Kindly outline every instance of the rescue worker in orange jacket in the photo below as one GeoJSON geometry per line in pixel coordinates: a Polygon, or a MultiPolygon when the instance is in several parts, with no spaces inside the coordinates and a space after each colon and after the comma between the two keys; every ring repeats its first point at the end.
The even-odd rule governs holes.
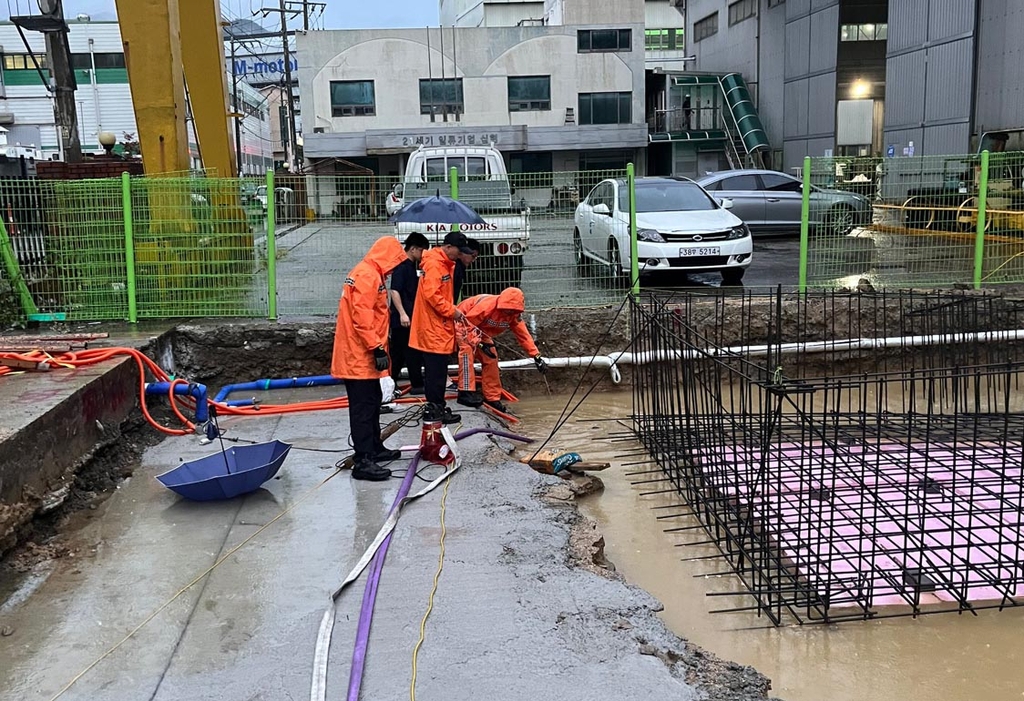
{"type": "Polygon", "coordinates": [[[446,424],[458,423],[461,419],[446,406],[445,393],[448,382],[448,359],[455,351],[455,323],[463,318],[463,314],[455,307],[453,295],[453,275],[456,261],[460,254],[472,255],[466,236],[459,232],[449,232],[442,244],[424,253],[421,259],[422,276],[418,287],[411,325],[409,346],[421,352],[424,371],[424,390],[427,403],[423,415],[424,421],[442,421],[446,424]]]}
{"type": "Polygon", "coordinates": [[[538,370],[545,374],[547,366],[521,316],[525,309],[525,296],[519,288],[509,287],[497,295],[482,294],[466,299],[458,307],[465,314],[466,320],[459,335],[459,382],[458,403],[470,407],[478,407],[485,403],[499,411],[508,411],[501,400],[503,390],[501,384],[497,353],[493,339],[506,331],[512,331],[524,352],[533,358],[538,370]],[[481,363],[482,397],[476,391],[475,361],[481,363]]]}
{"type": "Polygon", "coordinates": [[[349,403],[350,432],[355,453],[355,462],[352,474],[353,479],[383,481],[390,478],[391,471],[379,465],[401,458],[401,451],[387,449],[381,440],[380,419],[382,397],[381,378],[388,375],[389,359],[387,348],[389,324],[388,292],[385,280],[395,268],[407,258],[403,245],[394,237],[383,237],[374,243],[363,260],[355,266],[345,279],[339,305],[331,368],[331,375],[344,379],[349,403]]]}

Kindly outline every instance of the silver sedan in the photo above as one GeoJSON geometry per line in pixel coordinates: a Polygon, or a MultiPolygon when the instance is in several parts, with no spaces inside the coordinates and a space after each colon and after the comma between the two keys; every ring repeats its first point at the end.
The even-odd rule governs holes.
{"type": "MultiPolygon", "coordinates": [[[[754,235],[794,234],[800,231],[802,203],[802,180],[780,172],[765,170],[732,170],[715,173],[696,180],[715,197],[731,199],[734,205],[732,212],[746,223],[754,235]]],[[[855,227],[870,224],[872,215],[871,201],[866,197],[845,191],[823,189],[812,185],[809,220],[813,228],[843,236],[855,227]]]]}

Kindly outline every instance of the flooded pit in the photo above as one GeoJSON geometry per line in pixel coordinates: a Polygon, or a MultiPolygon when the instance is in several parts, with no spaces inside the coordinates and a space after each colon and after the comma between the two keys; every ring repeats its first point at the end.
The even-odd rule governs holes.
{"type": "MultiPolygon", "coordinates": [[[[623,465],[644,460],[638,443],[608,435],[625,433],[626,428],[606,419],[625,417],[630,412],[631,396],[625,393],[591,395],[550,445],[579,452],[588,460],[608,460],[614,467],[600,475],[607,489],[580,502],[584,513],[598,523],[606,541],[606,555],[629,582],[648,590],[666,606],[662,618],[674,632],[724,658],[752,666],[772,679],[774,696],[791,701],[956,701],[1024,698],[1024,650],[1024,610],[982,611],[978,616],[950,614],[846,623],[841,625],[777,628],[753,613],[711,614],[709,610],[748,606],[753,600],[746,596],[707,596],[720,593],[742,594],[742,587],[734,574],[715,575],[726,566],[718,561],[681,561],[717,554],[714,546],[684,545],[706,539],[699,530],[664,533],[664,529],[697,525],[688,517],[662,518],[679,512],[669,507],[680,502],[670,494],[643,494],[669,488],[665,482],[632,485],[635,481],[660,479],[660,472],[626,477],[627,473],[654,469],[654,465],[623,465]]],[[[565,405],[566,396],[522,400],[514,409],[523,419],[519,430],[535,437],[546,437],[565,405]]]]}

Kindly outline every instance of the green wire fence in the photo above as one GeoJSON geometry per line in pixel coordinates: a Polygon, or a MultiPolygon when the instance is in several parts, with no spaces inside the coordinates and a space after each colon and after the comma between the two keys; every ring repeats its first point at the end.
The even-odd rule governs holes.
{"type": "Polygon", "coordinates": [[[868,283],[873,287],[927,287],[958,286],[978,289],[986,285],[1024,283],[1024,152],[983,153],[979,154],[890,158],[808,158],[804,160],[800,276],[800,289],[854,287],[868,283]],[[865,207],[866,215],[856,222],[835,215],[845,206],[865,207]]]}
{"type": "Polygon", "coordinates": [[[634,171],[575,171],[480,177],[456,169],[430,177],[429,182],[402,182],[364,174],[269,174],[261,180],[184,175],[67,181],[0,178],[0,278],[7,279],[24,316],[92,320],[138,320],[162,318],[333,316],[344,277],[378,237],[422,232],[435,244],[444,238],[446,226],[389,224],[389,215],[413,199],[439,192],[454,195],[481,213],[487,224],[464,228],[466,235],[479,241],[481,254],[466,270],[462,298],[519,285],[525,292],[529,309],[608,305],[639,289],[633,193],[634,171]],[[597,185],[612,180],[627,196],[615,201],[617,233],[581,249],[590,232],[581,232],[575,210],[597,185]]]}

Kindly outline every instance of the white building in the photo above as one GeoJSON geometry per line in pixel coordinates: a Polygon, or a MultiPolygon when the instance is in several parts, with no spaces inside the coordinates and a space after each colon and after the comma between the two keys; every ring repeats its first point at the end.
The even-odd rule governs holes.
{"type": "MultiPolygon", "coordinates": [[[[127,135],[138,136],[119,27],[117,22],[69,20],[69,42],[78,88],[76,93],[79,135],[84,152],[102,152],[97,135],[104,131],[115,133],[120,143],[127,135]]],[[[9,145],[40,149],[45,159],[61,159],[61,145],[54,117],[53,100],[44,83],[49,77],[46,67],[45,40],[41,33],[25,32],[30,46],[26,49],[16,27],[7,21],[0,24],[0,45],[3,51],[3,65],[0,74],[0,125],[8,130],[7,139],[9,145]]],[[[262,173],[273,164],[272,155],[273,146],[266,100],[260,93],[241,81],[239,87],[242,144],[241,172],[252,174],[262,173]]],[[[198,149],[193,135],[190,143],[194,164],[198,166],[198,149]]]]}
{"type": "Polygon", "coordinates": [[[477,11],[456,0],[444,0],[441,13],[475,11],[491,17],[495,26],[472,23],[428,30],[354,30],[310,32],[297,38],[300,90],[305,125],[304,150],[310,161],[341,158],[382,175],[397,175],[404,169],[404,155],[421,145],[493,143],[504,152],[512,173],[621,167],[630,160],[641,164],[648,140],[645,113],[644,0],[547,0],[543,3],[481,3],[477,11]],[[532,15],[541,4],[544,9],[543,21],[496,24],[499,16],[512,22],[515,11],[532,15]]]}

